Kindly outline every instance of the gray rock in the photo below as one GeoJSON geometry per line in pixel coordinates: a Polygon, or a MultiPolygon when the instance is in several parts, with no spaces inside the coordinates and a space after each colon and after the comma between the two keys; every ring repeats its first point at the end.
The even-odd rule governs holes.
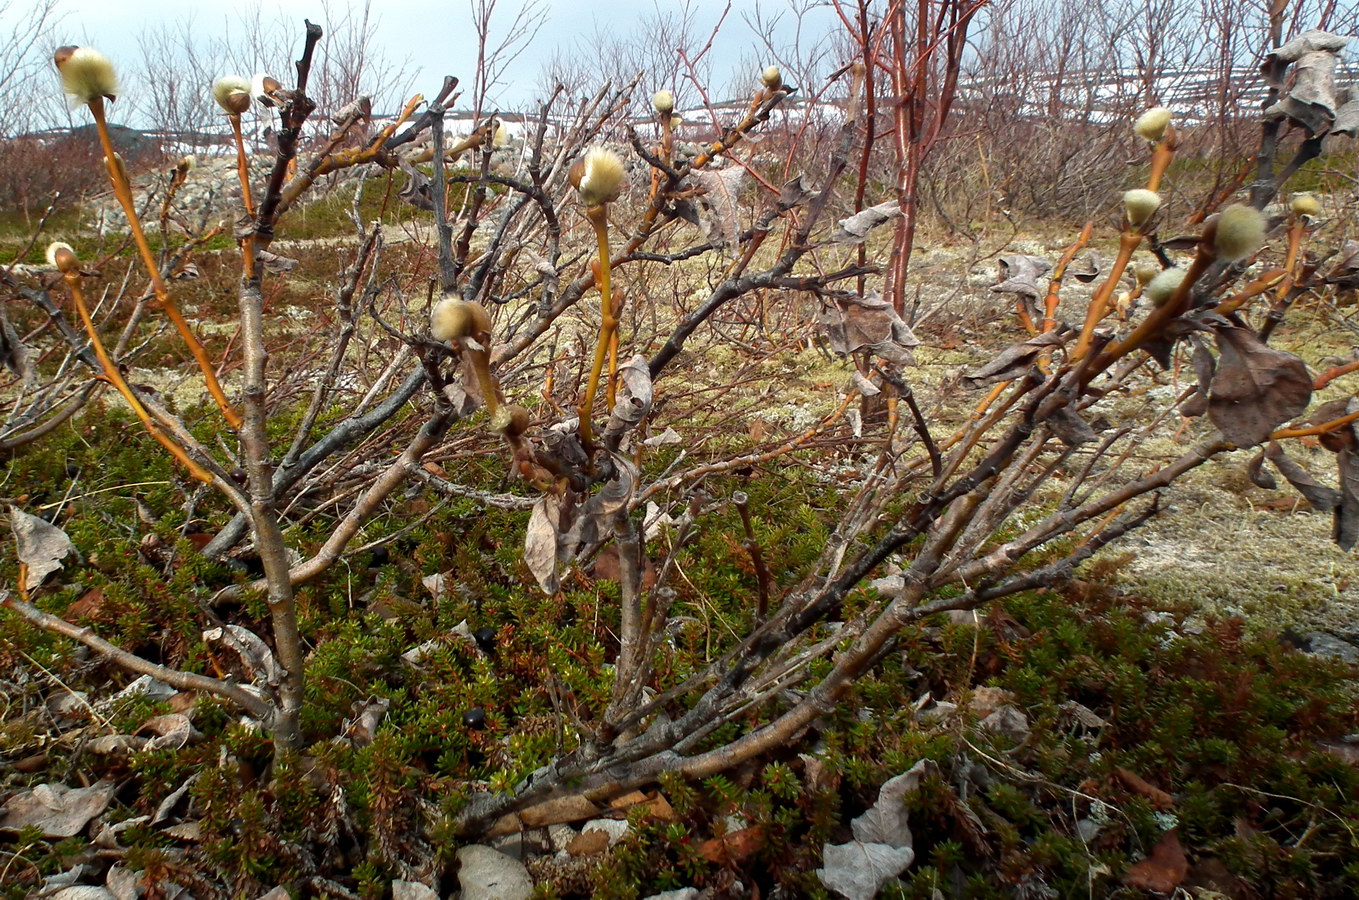
{"type": "Polygon", "coordinates": [[[691,887],[655,894],[644,899],[646,900],[699,900],[701,895],[697,889],[691,887]]]}
{"type": "Polygon", "coordinates": [[[1309,632],[1304,637],[1307,643],[1307,652],[1312,654],[1331,658],[1352,664],[1359,664],[1359,647],[1335,637],[1325,632],[1309,632]]]}
{"type": "Polygon", "coordinates": [[[533,881],[524,865],[509,856],[484,845],[468,845],[456,852],[459,865],[458,879],[462,892],[462,900],[527,900],[533,894],[533,881]]]}
{"type": "Polygon", "coordinates": [[[997,709],[979,723],[981,728],[997,734],[1005,736],[1018,743],[1023,741],[1029,736],[1029,726],[1026,715],[1012,705],[1006,704],[997,709]]]}
{"type": "Polygon", "coordinates": [[[423,883],[397,880],[391,883],[393,900],[439,900],[438,893],[423,883]]]}

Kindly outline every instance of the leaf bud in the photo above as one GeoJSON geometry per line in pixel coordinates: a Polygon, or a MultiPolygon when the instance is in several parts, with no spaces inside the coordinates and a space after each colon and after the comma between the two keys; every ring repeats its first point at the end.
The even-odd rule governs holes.
{"type": "Polygon", "coordinates": [[[1217,218],[1214,247],[1218,259],[1235,262],[1240,261],[1254,254],[1264,242],[1266,230],[1265,220],[1260,211],[1243,204],[1235,204],[1225,209],[1217,218]]]}

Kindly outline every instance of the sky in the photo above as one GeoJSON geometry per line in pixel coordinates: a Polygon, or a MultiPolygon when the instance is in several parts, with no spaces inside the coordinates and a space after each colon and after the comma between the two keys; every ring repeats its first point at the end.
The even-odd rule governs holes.
{"type": "MultiPolygon", "coordinates": [[[[255,0],[251,3],[206,5],[189,0],[57,0],[59,42],[93,45],[111,58],[126,73],[139,58],[138,37],[149,25],[177,23],[191,10],[195,31],[241,15],[241,11],[258,6],[267,22],[281,15],[294,24],[299,42],[304,18],[324,24],[328,7],[361,6],[362,0],[255,0]]],[[[444,74],[455,74],[468,86],[476,56],[476,39],[471,25],[470,0],[372,0],[377,43],[390,62],[406,62],[415,76],[412,87],[431,96],[444,74]]],[[[544,0],[548,20],[534,41],[512,65],[510,76],[498,99],[502,108],[514,108],[533,99],[541,70],[555,52],[580,45],[600,31],[623,35],[636,31],[644,16],[656,10],[652,3],[627,0],[544,0]]],[[[752,32],[745,19],[756,11],[757,0],[687,0],[694,17],[694,30],[706,36],[730,4],[730,9],[710,55],[718,60],[750,59],[754,53],[752,32]]],[[[501,0],[492,23],[493,34],[507,27],[518,6],[516,0],[501,0]]],[[[763,0],[766,13],[786,12],[780,36],[790,41],[795,37],[787,13],[790,0],[763,0]]],[[[833,14],[825,7],[810,14],[820,28],[829,25],[833,14]]],[[[125,94],[144,88],[132,78],[124,77],[125,94]]],[[[725,81],[730,73],[714,70],[713,76],[725,81]]],[[[285,84],[292,73],[279,73],[285,84]]]]}

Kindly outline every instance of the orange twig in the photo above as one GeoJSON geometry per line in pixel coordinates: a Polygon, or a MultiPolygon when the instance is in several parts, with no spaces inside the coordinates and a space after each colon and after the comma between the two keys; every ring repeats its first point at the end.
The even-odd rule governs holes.
{"type": "Polygon", "coordinates": [[[162,432],[133,392],[108,354],[102,341],[98,334],[85,301],[79,272],[72,272],[64,275],[74,303],[86,330],[106,380],[114,386],[124,398],[128,405],[154,438],[178,460],[184,464],[194,478],[205,483],[212,483],[212,476],[192,460],[183,449],[162,432]]]}
{"type": "Polygon", "coordinates": [[[1072,360],[1079,360],[1088,353],[1095,328],[1107,312],[1114,292],[1133,254],[1141,242],[1143,236],[1140,230],[1127,225],[1121,235],[1118,254],[1106,280],[1102,283],[1092,298],[1075,348],[1072,354],[1072,360]]]}
{"type": "Polygon", "coordinates": [[[1283,429],[1273,432],[1270,436],[1271,441],[1287,438],[1297,438],[1320,435],[1330,432],[1359,419],[1359,412],[1354,412],[1319,425],[1304,428],[1288,429],[1283,429]]]}
{"type": "Polygon", "coordinates": [[[116,154],[109,136],[102,97],[95,97],[89,104],[97,129],[115,195],[123,209],[131,232],[151,281],[151,286],[158,302],[171,320],[199,366],[208,389],[231,427],[240,428],[242,420],[229,403],[204,349],[169,294],[141,225],[121,158],[116,154]]]}
{"type": "Polygon", "coordinates": [[[1355,371],[1359,371],[1359,359],[1334,367],[1318,376],[1315,380],[1313,385],[1313,389],[1319,391],[1328,385],[1337,378],[1355,371]]]}

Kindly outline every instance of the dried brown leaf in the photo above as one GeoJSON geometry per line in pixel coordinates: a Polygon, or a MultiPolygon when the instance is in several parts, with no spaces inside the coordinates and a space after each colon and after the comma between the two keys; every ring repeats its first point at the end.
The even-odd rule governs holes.
{"type": "Polygon", "coordinates": [[[1268,54],[1270,60],[1291,63],[1300,59],[1309,52],[1338,52],[1346,47],[1350,39],[1346,37],[1314,29],[1299,34],[1268,54]]]}
{"type": "Polygon", "coordinates": [[[1304,362],[1298,356],[1266,346],[1249,328],[1227,325],[1216,328],[1220,362],[1210,385],[1208,414],[1225,438],[1239,447],[1250,447],[1265,441],[1276,427],[1306,411],[1312,392],[1312,379],[1304,362]]]}
{"type": "Polygon", "coordinates": [[[61,560],[75,549],[65,532],[45,520],[22,511],[16,506],[10,506],[10,512],[12,529],[16,539],[18,560],[27,567],[25,589],[30,591],[39,586],[48,575],[62,567],[61,560]]]}
{"type": "Polygon", "coordinates": [[[1340,496],[1339,492],[1316,481],[1304,467],[1286,455],[1277,442],[1271,442],[1263,452],[1285,478],[1308,502],[1317,511],[1332,511],[1340,505],[1340,496]]]}
{"type": "Polygon", "coordinates": [[[1338,452],[1339,488],[1339,501],[1335,509],[1335,518],[1333,536],[1338,546],[1347,551],[1355,548],[1359,543],[1359,454],[1348,448],[1338,452]]]}
{"type": "Polygon", "coordinates": [[[691,173],[690,178],[704,191],[700,197],[700,221],[706,237],[716,246],[724,247],[733,252],[737,249],[740,231],[738,213],[737,195],[746,173],[744,166],[733,164],[721,170],[698,170],[691,173]]]}
{"type": "Polygon", "coordinates": [[[1150,801],[1154,807],[1160,810],[1168,810],[1174,807],[1174,799],[1170,794],[1152,785],[1144,779],[1128,769],[1120,767],[1116,769],[1116,774],[1125,787],[1150,801]]]}
{"type": "Polygon", "coordinates": [[[618,370],[618,388],[617,397],[605,432],[607,444],[623,433],[635,427],[651,410],[653,399],[652,381],[647,361],[642,355],[637,355],[618,370]]]}
{"type": "Polygon", "coordinates": [[[1090,250],[1079,264],[1073,266],[1067,271],[1081,283],[1089,283],[1098,278],[1104,269],[1103,261],[1096,251],[1090,250]]]}
{"type": "Polygon", "coordinates": [[[884,223],[900,217],[902,213],[898,201],[890,201],[867,208],[839,221],[831,237],[831,242],[840,245],[857,245],[865,240],[872,229],[884,223]]]}
{"type": "Polygon", "coordinates": [[[755,825],[750,827],[708,840],[699,845],[698,852],[702,857],[715,864],[726,865],[740,862],[759,852],[767,844],[763,825],[755,825]]]}
{"type": "Polygon", "coordinates": [[[1123,877],[1123,884],[1131,888],[1167,894],[1174,892],[1182,883],[1188,872],[1188,861],[1178,838],[1176,830],[1172,829],[1163,836],[1148,857],[1134,864],[1123,877]]]}
{"type": "Polygon", "coordinates": [[[524,561],[544,591],[550,595],[559,589],[557,550],[559,533],[562,518],[563,498],[550,494],[544,494],[533,506],[525,537],[524,561]]]}
{"type": "Polygon", "coordinates": [[[1001,256],[998,260],[998,283],[990,288],[991,292],[1017,294],[1035,299],[1046,295],[1046,284],[1040,284],[1052,267],[1050,263],[1038,257],[1017,254],[1001,256]]]}
{"type": "Polygon", "coordinates": [[[1272,490],[1277,488],[1277,481],[1268,472],[1263,469],[1263,464],[1266,458],[1266,453],[1262,451],[1253,457],[1247,467],[1247,475],[1255,485],[1264,489],[1272,490]]]}
{"type": "Polygon", "coordinates": [[[0,821],[0,830],[15,831],[28,827],[38,828],[44,836],[61,838],[72,837],[82,832],[87,824],[106,809],[113,795],[116,786],[113,781],[105,780],[88,787],[74,789],[60,783],[46,783],[12,796],[4,806],[4,814],[0,821]]]}
{"type": "Polygon", "coordinates": [[[869,351],[892,363],[904,366],[913,364],[912,349],[920,343],[908,325],[903,321],[889,302],[885,300],[875,291],[864,297],[849,295],[834,297],[834,303],[822,307],[818,315],[818,322],[832,349],[839,354],[869,351]]]}
{"type": "Polygon", "coordinates": [[[1265,117],[1272,119],[1286,117],[1305,129],[1313,136],[1328,134],[1335,120],[1338,106],[1335,88],[1336,55],[1333,51],[1317,50],[1306,53],[1295,62],[1291,86],[1284,97],[1265,109],[1265,117]]]}
{"type": "Polygon", "coordinates": [[[1048,348],[1054,348],[1063,345],[1063,339],[1054,332],[1046,332],[1021,343],[1012,345],[1004,350],[992,361],[973,372],[963,376],[963,381],[974,388],[1004,381],[1009,381],[1022,376],[1030,369],[1041,352],[1048,348]]]}

